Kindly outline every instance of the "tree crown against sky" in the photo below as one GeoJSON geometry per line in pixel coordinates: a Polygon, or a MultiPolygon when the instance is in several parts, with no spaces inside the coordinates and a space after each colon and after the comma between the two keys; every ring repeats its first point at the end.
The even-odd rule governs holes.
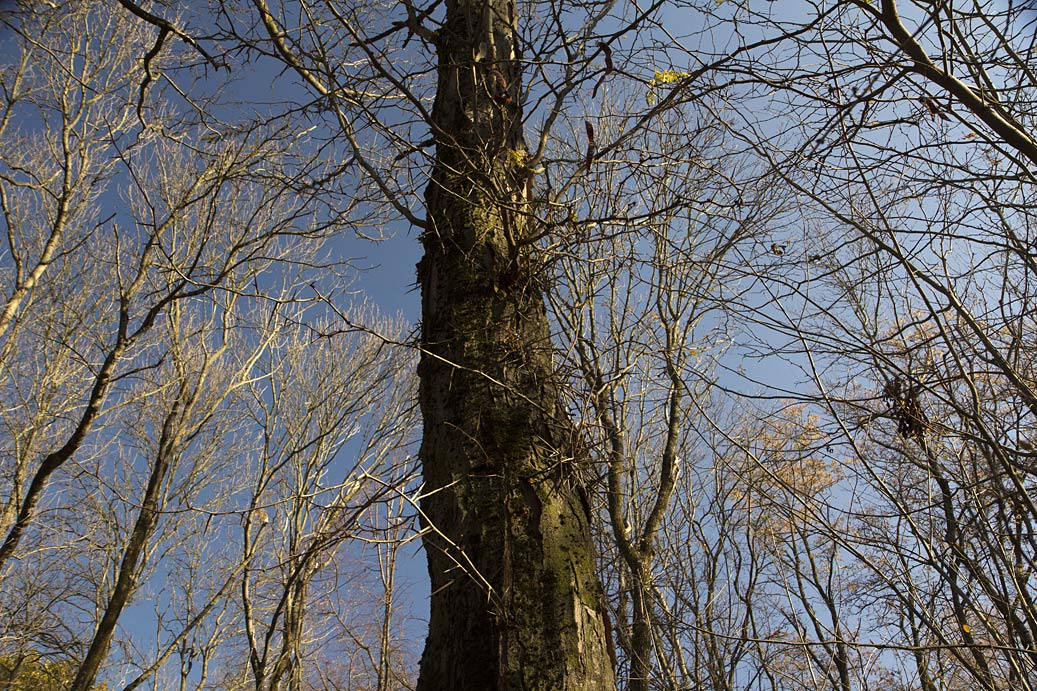
{"type": "Polygon", "coordinates": [[[465,673],[488,688],[585,683],[639,689],[1031,688],[1035,681],[1032,478],[1035,404],[1032,213],[1034,12],[1019,3],[838,2],[462,3],[241,2],[191,6],[125,1],[6,8],[0,171],[5,238],[0,339],[3,461],[0,565],[7,625],[0,633],[3,659],[75,666],[73,687],[409,688],[417,681],[416,649],[404,643],[396,562],[419,517],[434,573],[433,622],[419,688],[465,673]],[[355,238],[380,238],[409,225],[422,244],[422,333],[361,306],[373,274],[354,275],[355,238]],[[415,479],[413,360],[421,356],[425,486],[415,479]],[[480,636],[480,671],[461,669],[477,643],[444,644],[456,623],[480,636]],[[585,641],[584,670],[565,653],[570,641],[585,641]],[[547,566],[534,578],[515,564],[539,559],[547,566]]]}

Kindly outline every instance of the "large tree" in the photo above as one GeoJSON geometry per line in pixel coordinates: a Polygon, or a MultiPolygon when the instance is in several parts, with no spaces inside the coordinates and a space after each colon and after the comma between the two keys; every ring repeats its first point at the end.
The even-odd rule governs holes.
{"type": "Polygon", "coordinates": [[[614,685],[603,596],[597,580],[590,530],[591,513],[579,466],[587,464],[559,393],[543,296],[543,272],[531,250],[538,229],[530,214],[532,165],[522,134],[523,64],[517,39],[516,6],[512,0],[464,1],[446,3],[446,18],[438,33],[438,86],[431,124],[437,150],[433,174],[426,193],[428,220],[422,238],[425,254],[418,269],[422,295],[421,405],[425,425],[421,453],[426,490],[422,504],[432,592],[428,642],[422,660],[418,689],[613,689],[614,685]]]}

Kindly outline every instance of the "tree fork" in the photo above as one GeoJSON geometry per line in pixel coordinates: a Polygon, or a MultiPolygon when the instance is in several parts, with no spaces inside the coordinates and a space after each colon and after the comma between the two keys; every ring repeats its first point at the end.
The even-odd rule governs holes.
{"type": "Polygon", "coordinates": [[[438,90],[432,116],[437,151],[432,179],[426,191],[428,227],[422,237],[425,254],[417,269],[422,291],[423,354],[419,370],[424,431],[421,452],[426,491],[422,506],[432,592],[429,631],[420,671],[418,691],[500,689],[562,691],[615,689],[614,672],[608,649],[602,590],[596,578],[589,509],[579,478],[578,442],[558,393],[552,361],[548,320],[529,242],[535,231],[526,212],[529,173],[522,133],[521,78],[513,0],[447,0],[445,23],[438,33],[438,90]]]}

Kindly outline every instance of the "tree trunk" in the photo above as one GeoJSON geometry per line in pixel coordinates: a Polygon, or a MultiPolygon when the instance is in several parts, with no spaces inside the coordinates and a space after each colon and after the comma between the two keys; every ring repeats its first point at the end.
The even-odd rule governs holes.
{"type": "Polygon", "coordinates": [[[653,645],[650,612],[651,603],[644,575],[647,571],[647,566],[639,563],[637,569],[639,573],[633,576],[634,586],[631,590],[632,604],[631,629],[631,638],[629,651],[630,679],[626,689],[630,691],[648,691],[651,678],[653,645]]]}
{"type": "Polygon", "coordinates": [[[588,501],[578,478],[578,443],[557,390],[539,273],[528,247],[532,229],[525,207],[530,174],[521,123],[521,68],[515,40],[515,8],[513,0],[447,0],[445,24],[439,32],[438,92],[432,115],[438,157],[426,194],[429,226],[422,238],[426,255],[419,265],[423,307],[423,357],[419,368],[424,431],[421,453],[426,484],[423,505],[432,593],[429,632],[420,670],[418,691],[504,689],[556,691],[615,688],[601,588],[596,578],[588,501]]]}
{"type": "Polygon", "coordinates": [[[193,401],[186,398],[185,386],[182,382],[179,396],[164,419],[161,434],[140,510],[124,550],[115,583],[102,617],[95,629],[87,654],[78,669],[69,691],[86,691],[94,686],[98,673],[107,659],[116,628],[124,610],[136,592],[141,569],[162,510],[166,481],[174,465],[181,432],[176,428],[186,415],[193,401]]]}

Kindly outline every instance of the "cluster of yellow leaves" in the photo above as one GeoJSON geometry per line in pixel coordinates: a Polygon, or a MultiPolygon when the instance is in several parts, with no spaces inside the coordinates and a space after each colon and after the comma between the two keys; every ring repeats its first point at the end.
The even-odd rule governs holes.
{"type": "Polygon", "coordinates": [[[645,95],[646,101],[649,106],[653,105],[656,101],[656,95],[655,90],[661,87],[675,84],[690,76],[690,73],[669,69],[664,70],[655,70],[653,79],[648,82],[649,88],[645,95]]]}
{"type": "Polygon", "coordinates": [[[667,70],[655,71],[654,78],[650,83],[654,86],[676,83],[682,79],[689,77],[691,73],[685,72],[679,72],[668,68],[667,70]]]}

